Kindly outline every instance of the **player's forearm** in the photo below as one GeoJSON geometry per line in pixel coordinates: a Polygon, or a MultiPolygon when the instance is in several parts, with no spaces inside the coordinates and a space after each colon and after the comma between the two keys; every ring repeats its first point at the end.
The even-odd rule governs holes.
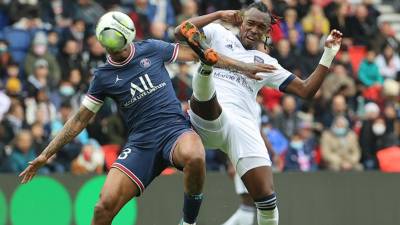
{"type": "MultiPolygon", "coordinates": [[[[198,29],[199,29],[211,23],[216,20],[220,19],[220,12],[218,11],[212,13],[197,17],[195,17],[188,19],[188,21],[195,25],[198,29]]],[[[175,37],[179,40],[184,40],[181,34],[180,33],[180,25],[175,28],[175,37]]]]}
{"type": "Polygon", "coordinates": [[[74,139],[87,125],[91,117],[91,115],[86,112],[82,111],[81,107],[80,111],[67,121],[63,128],[50,143],[44,150],[41,154],[42,155],[46,157],[46,159],[48,159],[57,152],[65,145],[74,139]]]}
{"type": "Polygon", "coordinates": [[[307,99],[313,98],[318,90],[321,86],[326,77],[327,73],[329,72],[329,68],[326,67],[320,64],[319,64],[312,74],[305,80],[303,84],[304,86],[304,96],[301,96],[307,99]]]}
{"type": "Polygon", "coordinates": [[[232,71],[246,72],[246,63],[236,60],[226,56],[219,53],[219,57],[218,61],[215,65],[215,67],[232,71]]]}

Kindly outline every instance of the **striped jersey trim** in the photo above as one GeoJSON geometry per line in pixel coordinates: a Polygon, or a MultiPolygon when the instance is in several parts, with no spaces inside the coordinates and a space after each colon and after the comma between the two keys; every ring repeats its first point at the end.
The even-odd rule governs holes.
{"type": "Polygon", "coordinates": [[[143,184],[139,178],[136,175],[123,165],[119,163],[113,163],[111,167],[118,169],[124,173],[138,186],[140,193],[139,195],[141,195],[144,191],[145,188],[143,184]]]}
{"type": "Polygon", "coordinates": [[[167,63],[174,63],[176,61],[179,51],[179,43],[176,43],[174,49],[173,54],[171,58],[167,63]]]}
{"type": "Polygon", "coordinates": [[[131,50],[129,56],[125,60],[121,62],[117,62],[113,61],[111,57],[110,56],[109,54],[107,57],[107,59],[108,63],[112,65],[112,66],[121,67],[126,65],[130,63],[129,62],[133,59],[135,52],[135,47],[133,43],[131,44],[130,45],[131,50]]]}

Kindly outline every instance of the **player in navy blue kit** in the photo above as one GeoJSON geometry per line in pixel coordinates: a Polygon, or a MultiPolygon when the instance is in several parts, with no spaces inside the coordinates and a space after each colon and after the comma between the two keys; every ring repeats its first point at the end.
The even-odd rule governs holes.
{"type": "MultiPolygon", "coordinates": [[[[113,218],[124,205],[133,197],[141,195],[147,186],[169,165],[184,170],[184,196],[183,217],[181,224],[195,224],[202,200],[202,191],[205,173],[205,157],[204,148],[198,135],[191,129],[189,121],[182,112],[180,103],[176,97],[167,71],[164,64],[176,61],[190,61],[197,60],[198,56],[188,47],[156,40],[148,40],[141,42],[132,42],[134,34],[134,24],[125,14],[117,12],[110,12],[102,16],[96,30],[102,35],[97,35],[100,42],[108,52],[107,63],[95,70],[93,80],[79,110],[64,126],[61,132],[57,135],[40,155],[19,175],[23,177],[22,183],[26,183],[32,179],[38,169],[46,163],[49,158],[81,132],[86,126],[88,122],[102,106],[105,97],[111,97],[118,105],[122,112],[124,120],[129,130],[129,137],[121,153],[109,172],[94,211],[93,225],[111,224],[113,218]],[[105,17],[109,26],[101,27],[105,17]]],[[[264,69],[256,65],[245,64],[227,59],[222,59],[217,63],[222,67],[230,65],[234,68],[250,71],[260,71],[264,69]]],[[[209,63],[215,63],[218,58],[209,58],[209,63]]],[[[212,56],[217,57],[215,53],[208,51],[212,56]]],[[[201,59],[208,61],[206,57],[201,59]]]]}

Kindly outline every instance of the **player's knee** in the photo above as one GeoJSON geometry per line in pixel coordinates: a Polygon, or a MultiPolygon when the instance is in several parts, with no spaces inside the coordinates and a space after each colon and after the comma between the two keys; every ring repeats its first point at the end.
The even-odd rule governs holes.
{"type": "Polygon", "coordinates": [[[182,153],[183,162],[185,166],[189,165],[192,167],[204,167],[205,161],[205,153],[204,148],[198,135],[191,135],[187,141],[191,143],[182,153]]]}
{"type": "Polygon", "coordinates": [[[115,211],[114,208],[116,204],[115,204],[109,199],[102,197],[100,199],[95,206],[94,212],[95,210],[95,215],[98,217],[108,218],[112,219],[114,211],[115,211]]]}
{"type": "Polygon", "coordinates": [[[277,197],[275,193],[273,193],[271,194],[266,196],[258,199],[255,199],[254,202],[257,209],[262,210],[273,210],[276,208],[277,204],[277,197]]]}

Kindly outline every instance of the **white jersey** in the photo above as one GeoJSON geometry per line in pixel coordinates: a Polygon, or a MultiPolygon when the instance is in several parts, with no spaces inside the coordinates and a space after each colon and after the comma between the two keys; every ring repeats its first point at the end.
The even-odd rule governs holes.
{"type": "Polygon", "coordinates": [[[285,88],[287,84],[295,78],[293,74],[280,66],[276,59],[260,51],[254,50],[246,50],[242,45],[238,38],[230,31],[219,24],[212,23],[202,28],[211,47],[219,53],[237,60],[248,63],[264,63],[274,65],[277,69],[271,73],[258,73],[264,79],[259,81],[251,79],[241,73],[229,71],[225,69],[214,68],[213,72],[215,88],[217,93],[218,100],[223,109],[233,113],[239,116],[245,117],[253,121],[257,121],[259,116],[259,112],[257,107],[256,96],[259,90],[266,85],[281,90],[285,88]]]}

